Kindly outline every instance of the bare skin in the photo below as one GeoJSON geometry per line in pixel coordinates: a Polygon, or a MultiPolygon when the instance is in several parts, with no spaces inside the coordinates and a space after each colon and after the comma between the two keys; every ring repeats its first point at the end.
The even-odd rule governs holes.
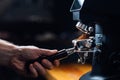
{"type": "Polygon", "coordinates": [[[26,63],[31,60],[37,59],[38,57],[47,56],[54,54],[58,53],[57,52],[57,50],[42,49],[35,46],[18,46],[6,41],[2,40],[0,40],[0,65],[3,66],[8,67],[14,70],[19,74],[24,76],[29,77],[35,78],[39,76],[40,75],[42,75],[44,78],[46,74],[46,69],[53,69],[54,66],[59,66],[60,62],[59,64],[59,60],[55,60],[53,63],[46,59],[43,59],[41,63],[37,62],[37,61],[33,63],[30,64],[28,68],[29,68],[30,72],[28,74],[26,69],[25,67],[26,63]]]}

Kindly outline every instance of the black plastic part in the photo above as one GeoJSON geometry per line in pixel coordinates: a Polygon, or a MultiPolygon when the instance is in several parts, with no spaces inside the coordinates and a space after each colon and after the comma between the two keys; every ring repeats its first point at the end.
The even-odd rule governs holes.
{"type": "Polygon", "coordinates": [[[57,59],[58,60],[60,60],[66,58],[68,55],[67,51],[65,50],[67,49],[63,49],[63,50],[58,51],[58,53],[48,56],[43,56],[45,57],[41,56],[38,58],[34,60],[31,60],[27,62],[25,67],[26,67],[27,72],[29,72],[29,65],[32,63],[37,62],[42,63],[40,62],[44,59],[46,59],[52,62],[57,59]]]}

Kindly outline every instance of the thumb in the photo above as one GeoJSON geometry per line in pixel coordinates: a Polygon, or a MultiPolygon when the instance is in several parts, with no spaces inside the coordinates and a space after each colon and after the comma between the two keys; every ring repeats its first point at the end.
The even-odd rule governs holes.
{"type": "Polygon", "coordinates": [[[45,56],[49,56],[57,53],[59,51],[55,49],[53,50],[45,49],[41,49],[41,54],[45,56]]]}

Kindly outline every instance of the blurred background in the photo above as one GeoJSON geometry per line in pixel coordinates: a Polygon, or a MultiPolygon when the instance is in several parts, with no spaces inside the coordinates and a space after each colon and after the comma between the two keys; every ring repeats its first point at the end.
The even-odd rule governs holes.
{"type": "Polygon", "coordinates": [[[79,32],[78,31],[75,27],[76,24],[77,23],[72,20],[72,15],[69,11],[73,0],[33,0],[0,0],[0,38],[11,42],[17,45],[33,45],[37,46],[41,48],[56,49],[60,50],[64,48],[72,47],[72,40],[78,37],[79,32]]]}
{"type": "MultiPolygon", "coordinates": [[[[11,42],[17,45],[33,45],[37,46],[41,48],[56,49],[60,50],[64,48],[68,48],[73,46],[71,42],[71,41],[79,36],[79,33],[77,29],[75,28],[76,22],[72,20],[72,15],[69,11],[73,0],[0,0],[0,39],[3,39],[11,42]]],[[[12,71],[7,69],[0,68],[0,80],[21,80],[22,77],[20,77],[12,71]]],[[[70,56],[70,57],[60,62],[67,63],[65,62],[69,63],[76,62],[76,55],[72,56],[70,56]]]]}
{"type": "Polygon", "coordinates": [[[76,37],[75,31],[77,31],[78,30],[74,27],[75,25],[72,19],[72,15],[69,11],[73,0],[34,0],[0,0],[0,38],[5,39],[19,45],[35,45],[39,47],[49,48],[54,49],[59,49],[63,48],[68,47],[71,45],[71,40],[76,37]],[[50,43],[53,42],[55,43],[50,43]]]}

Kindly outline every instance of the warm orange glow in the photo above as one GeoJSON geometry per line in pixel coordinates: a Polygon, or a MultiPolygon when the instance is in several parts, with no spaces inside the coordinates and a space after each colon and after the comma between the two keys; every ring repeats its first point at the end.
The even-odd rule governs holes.
{"type": "Polygon", "coordinates": [[[91,70],[91,65],[83,64],[85,65],[79,64],[62,64],[58,67],[56,67],[52,70],[50,70],[48,71],[49,75],[48,76],[48,80],[79,80],[80,77],[87,72],[91,70]]]}
{"type": "Polygon", "coordinates": [[[88,38],[88,34],[83,34],[77,38],[77,40],[84,39],[88,38]]]}

